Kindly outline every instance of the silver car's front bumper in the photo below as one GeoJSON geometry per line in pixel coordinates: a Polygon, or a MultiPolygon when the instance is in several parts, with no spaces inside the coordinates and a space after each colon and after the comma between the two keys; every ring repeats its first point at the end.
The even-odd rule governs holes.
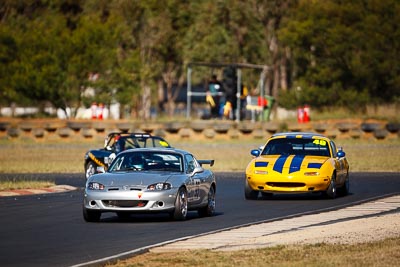
{"type": "Polygon", "coordinates": [[[112,211],[117,212],[121,211],[132,212],[166,212],[175,209],[175,201],[177,193],[177,189],[173,189],[160,191],[119,191],[115,192],[107,191],[87,190],[86,188],[84,196],[84,207],[87,209],[102,211],[112,211]]]}

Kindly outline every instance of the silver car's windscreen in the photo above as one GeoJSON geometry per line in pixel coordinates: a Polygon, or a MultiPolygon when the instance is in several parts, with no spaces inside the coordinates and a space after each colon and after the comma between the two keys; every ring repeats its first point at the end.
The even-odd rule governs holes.
{"type": "Polygon", "coordinates": [[[163,152],[157,151],[131,151],[133,152],[120,154],[113,162],[109,169],[109,172],[124,171],[164,171],[179,172],[183,172],[183,160],[181,155],[176,153],[163,152]]]}

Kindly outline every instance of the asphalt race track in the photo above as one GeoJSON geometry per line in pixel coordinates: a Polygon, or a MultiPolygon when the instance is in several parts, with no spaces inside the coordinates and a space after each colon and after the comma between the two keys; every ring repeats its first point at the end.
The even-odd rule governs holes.
{"type": "Polygon", "coordinates": [[[76,186],[81,190],[65,193],[0,198],[0,266],[69,266],[83,263],[107,257],[174,239],[251,223],[276,219],[293,215],[327,209],[335,209],[388,195],[400,193],[400,175],[396,173],[351,173],[350,179],[350,195],[333,199],[322,198],[318,195],[277,195],[272,198],[249,201],[244,199],[244,173],[216,173],[217,179],[217,215],[209,218],[199,218],[196,212],[190,212],[188,220],[181,222],[170,221],[168,216],[160,215],[134,215],[130,219],[121,221],[112,213],[102,215],[101,223],[86,223],[82,216],[82,188],[85,182],[83,174],[0,174],[0,179],[17,179],[26,177],[55,180],[56,184],[66,184],[76,186]]]}

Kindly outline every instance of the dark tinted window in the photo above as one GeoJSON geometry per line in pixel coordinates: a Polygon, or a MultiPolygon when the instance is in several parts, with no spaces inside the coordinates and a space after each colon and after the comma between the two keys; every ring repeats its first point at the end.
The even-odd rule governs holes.
{"type": "Polygon", "coordinates": [[[274,139],[269,141],[263,150],[261,155],[307,155],[326,156],[330,156],[329,148],[329,144],[327,141],[320,139],[291,138],[280,138],[278,139],[274,139]]]}
{"type": "Polygon", "coordinates": [[[120,153],[117,157],[112,163],[109,169],[110,172],[121,171],[162,171],[183,172],[183,161],[181,155],[176,153],[153,151],[133,151],[129,153],[120,153]]]}

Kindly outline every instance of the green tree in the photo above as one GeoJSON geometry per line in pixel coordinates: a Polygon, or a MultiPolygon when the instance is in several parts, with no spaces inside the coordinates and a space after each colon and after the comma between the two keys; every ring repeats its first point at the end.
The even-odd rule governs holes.
{"type": "Polygon", "coordinates": [[[372,0],[364,1],[360,0],[343,2],[338,0],[317,1],[303,0],[291,13],[280,30],[280,40],[291,48],[293,54],[295,82],[292,88],[301,88],[301,101],[306,101],[316,107],[330,106],[339,104],[354,109],[363,108],[368,103],[373,103],[393,101],[399,98],[400,86],[398,81],[400,66],[396,59],[399,55],[399,16],[395,15],[399,12],[400,3],[394,0],[380,1],[372,0]]]}
{"type": "Polygon", "coordinates": [[[63,91],[64,86],[65,74],[63,66],[65,58],[63,55],[62,46],[64,35],[63,30],[64,30],[62,17],[55,15],[42,15],[28,21],[25,16],[19,19],[26,24],[23,28],[15,29],[17,33],[18,53],[16,57],[15,71],[12,80],[15,90],[22,99],[16,100],[23,105],[23,99],[29,99],[29,104],[37,105],[42,108],[46,102],[52,103],[55,107],[66,108],[68,99],[63,91]],[[52,24],[52,28],[47,26],[52,24]]]}
{"type": "Polygon", "coordinates": [[[7,105],[18,100],[18,96],[13,83],[13,78],[15,74],[17,61],[16,61],[18,53],[18,43],[13,34],[13,30],[5,25],[0,28],[0,86],[1,84],[0,93],[0,105],[7,105]]]}
{"type": "MultiPolygon", "coordinates": [[[[124,61],[130,60],[128,56],[122,56],[123,52],[119,53],[124,42],[123,25],[116,17],[109,18],[108,14],[103,10],[84,13],[85,6],[81,6],[79,2],[51,2],[48,6],[31,4],[27,1],[16,6],[10,3],[7,14],[7,19],[3,16],[5,23],[14,34],[15,38],[4,30],[1,35],[1,46],[4,56],[4,62],[0,69],[3,73],[12,72],[2,83],[4,88],[3,95],[7,94],[9,100],[14,99],[20,104],[40,105],[48,101],[58,108],[65,109],[70,106],[74,111],[83,104],[87,106],[92,101],[109,103],[114,97],[123,104],[127,103],[125,95],[132,89],[132,83],[129,79],[124,61]],[[95,96],[85,97],[85,90],[91,86],[95,89],[95,96]],[[89,81],[90,74],[97,74],[101,78],[96,81],[89,81]],[[19,53],[11,53],[16,49],[19,53]]],[[[84,4],[89,5],[89,1],[84,4]]]]}
{"type": "Polygon", "coordinates": [[[90,95],[82,99],[87,107],[93,101],[106,104],[108,106],[113,103],[118,103],[121,105],[120,114],[121,119],[126,116],[125,111],[136,105],[135,96],[140,94],[140,81],[139,74],[140,65],[138,53],[134,46],[134,39],[129,25],[135,18],[130,11],[135,10],[135,2],[129,1],[89,1],[84,2],[82,9],[85,17],[94,17],[88,20],[96,25],[87,24],[86,30],[98,32],[102,36],[100,40],[93,40],[97,46],[95,53],[99,56],[100,64],[96,63],[97,67],[88,67],[92,70],[91,74],[95,74],[96,80],[90,82],[88,86],[94,90],[95,95],[90,95]]]}
{"type": "Polygon", "coordinates": [[[229,6],[227,1],[213,1],[207,0],[205,1],[195,1],[191,2],[190,10],[191,10],[193,18],[193,23],[189,28],[185,38],[185,57],[187,61],[208,62],[236,62],[239,58],[239,49],[232,36],[229,32],[229,24],[230,20],[229,15],[229,6]]]}

